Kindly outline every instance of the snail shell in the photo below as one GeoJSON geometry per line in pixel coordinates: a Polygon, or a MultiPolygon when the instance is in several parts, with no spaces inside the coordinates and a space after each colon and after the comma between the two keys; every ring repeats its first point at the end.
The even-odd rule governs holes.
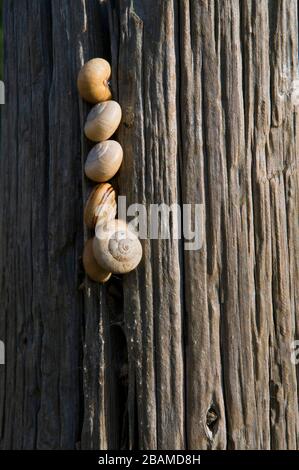
{"type": "Polygon", "coordinates": [[[85,124],[84,131],[87,138],[95,142],[107,140],[112,136],[120,124],[122,113],[120,105],[114,101],[104,101],[106,102],[99,103],[92,108],[87,117],[87,120],[85,124]]]}
{"type": "Polygon", "coordinates": [[[116,194],[112,186],[108,183],[102,183],[104,184],[97,185],[92,191],[86,203],[84,213],[84,221],[87,227],[92,229],[98,224],[100,225],[115,218],[116,214],[117,205],[116,204],[116,194]]]}
{"type": "Polygon", "coordinates": [[[109,180],[116,174],[120,167],[122,162],[123,156],[123,151],[121,145],[117,142],[113,140],[108,140],[97,144],[92,148],[87,157],[85,165],[85,173],[87,177],[96,182],[104,182],[109,180]]]}
{"type": "Polygon", "coordinates": [[[108,82],[111,74],[111,68],[109,64],[106,60],[100,58],[96,58],[87,62],[82,68],[79,73],[77,83],[78,88],[80,96],[87,101],[91,103],[97,103],[101,101],[105,101],[111,99],[111,93],[108,82]]]}
{"type": "Polygon", "coordinates": [[[106,271],[99,266],[95,259],[93,251],[93,239],[89,239],[85,244],[83,254],[83,264],[86,274],[94,281],[102,283],[108,281],[112,273],[106,271]]]}
{"type": "Polygon", "coordinates": [[[96,227],[96,235],[93,241],[93,248],[96,261],[106,270],[116,273],[121,274],[129,272],[136,268],[142,257],[142,247],[137,235],[130,230],[125,222],[121,220],[112,220],[103,225],[96,227]]]}

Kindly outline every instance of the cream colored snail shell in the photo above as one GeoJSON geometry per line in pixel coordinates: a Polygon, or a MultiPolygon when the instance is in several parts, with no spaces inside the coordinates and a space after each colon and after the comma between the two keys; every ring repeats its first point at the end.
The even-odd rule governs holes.
{"type": "Polygon", "coordinates": [[[97,144],[92,148],[87,157],[85,165],[85,173],[87,177],[96,182],[105,182],[109,180],[116,174],[120,167],[122,162],[123,156],[123,151],[121,145],[117,142],[113,140],[108,140],[97,144]]]}
{"type": "Polygon", "coordinates": [[[85,125],[84,130],[86,137],[92,141],[97,142],[108,140],[114,133],[117,129],[121,121],[122,113],[120,105],[116,101],[112,101],[112,100],[99,103],[92,108],[87,117],[85,125]]]}
{"type": "Polygon", "coordinates": [[[99,225],[115,218],[117,206],[116,201],[116,194],[112,186],[108,183],[102,183],[104,184],[97,185],[92,191],[86,203],[84,211],[84,221],[87,227],[93,229],[98,223],[99,225]]]}
{"type": "Polygon", "coordinates": [[[82,257],[84,269],[89,278],[97,282],[103,283],[109,280],[111,276],[111,272],[106,271],[99,266],[95,259],[93,251],[93,239],[89,239],[85,244],[83,254],[83,259],[82,257]]]}
{"type": "Polygon", "coordinates": [[[130,230],[125,222],[121,220],[112,220],[100,227],[96,226],[96,235],[93,240],[93,250],[96,261],[105,269],[117,274],[127,273],[136,268],[142,257],[142,247],[137,235],[130,230]]]}
{"type": "Polygon", "coordinates": [[[111,75],[111,68],[109,64],[106,60],[99,58],[94,58],[86,63],[79,72],[78,77],[77,84],[80,96],[87,101],[91,103],[96,103],[109,100],[112,96],[109,87],[108,81],[111,75]]]}

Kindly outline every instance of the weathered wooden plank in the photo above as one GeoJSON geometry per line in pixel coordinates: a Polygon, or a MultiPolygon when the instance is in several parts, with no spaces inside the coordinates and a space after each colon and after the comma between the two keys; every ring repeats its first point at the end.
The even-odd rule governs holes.
{"type": "Polygon", "coordinates": [[[185,340],[186,356],[186,417],[187,445],[191,448],[223,448],[226,442],[225,423],[225,412],[223,404],[222,377],[220,351],[220,304],[218,262],[219,254],[213,251],[221,241],[221,226],[220,213],[222,194],[222,185],[218,183],[224,179],[221,125],[220,88],[217,80],[218,70],[217,53],[212,23],[213,19],[206,7],[198,2],[182,2],[180,11],[181,21],[181,37],[180,52],[181,56],[180,87],[181,119],[181,173],[182,199],[184,204],[204,204],[202,227],[204,244],[200,251],[184,251],[184,281],[186,312],[186,336],[185,340]],[[216,420],[209,423],[209,413],[213,413],[216,420]],[[204,125],[209,126],[205,134],[204,125]],[[209,217],[209,213],[213,213],[214,217],[209,217]]]}
{"type": "MultiPolygon", "coordinates": [[[[267,156],[267,178],[269,182],[271,209],[272,253],[272,284],[273,324],[270,334],[270,360],[271,426],[271,447],[278,449],[296,449],[298,441],[298,402],[296,372],[295,366],[290,360],[290,346],[295,334],[295,323],[298,312],[294,311],[292,304],[294,295],[290,285],[290,253],[288,249],[288,224],[297,228],[298,234],[298,216],[290,220],[288,211],[289,202],[295,198],[290,192],[290,187],[298,181],[298,156],[294,154],[295,145],[294,122],[298,119],[291,99],[290,90],[293,81],[298,75],[298,31],[297,2],[280,2],[278,6],[277,19],[272,38],[277,53],[271,55],[271,74],[275,79],[271,88],[272,96],[273,110],[269,142],[270,150],[267,156]]],[[[269,10],[270,17],[274,13],[269,10]]],[[[296,249],[296,242],[292,248],[296,249]]]]}
{"type": "MultiPolygon", "coordinates": [[[[155,10],[150,3],[125,1],[117,5],[117,13],[120,19],[119,38],[112,44],[113,70],[117,74],[118,98],[123,110],[123,123],[117,135],[126,152],[119,180],[120,194],[127,195],[127,204],[138,203],[145,204],[148,210],[151,203],[161,203],[172,204],[178,200],[177,116],[176,79],[175,9],[172,2],[156,2],[155,10]],[[136,62],[130,67],[132,56],[136,62]],[[115,49],[119,40],[119,49],[115,49]]],[[[182,332],[182,305],[180,273],[179,246],[177,241],[159,240],[145,240],[144,245],[144,260],[138,270],[124,279],[124,306],[127,340],[129,349],[130,387],[129,404],[131,411],[137,399],[138,445],[142,448],[159,448],[178,449],[184,447],[184,398],[182,332]]],[[[112,35],[117,34],[117,30],[112,29],[112,35]]]]}
{"type": "Polygon", "coordinates": [[[0,266],[0,338],[6,342],[6,366],[0,368],[0,448],[30,448],[253,449],[298,449],[298,370],[290,359],[292,341],[298,337],[299,245],[298,228],[298,115],[291,99],[291,86],[298,73],[298,35],[297,2],[293,0],[218,0],[100,1],[94,0],[6,1],[4,12],[6,105],[2,108],[0,266]],[[84,240],[93,235],[83,227],[82,208],[91,185],[84,176],[83,165],[90,146],[82,131],[90,106],[78,98],[75,79],[82,64],[93,56],[111,57],[113,71],[112,88],[123,109],[123,119],[116,137],[124,147],[124,162],[119,175],[113,182],[129,204],[192,203],[203,204],[203,247],[197,252],[184,251],[184,240],[143,240],[144,257],[137,271],[121,278],[115,277],[103,288],[85,279],[80,260],[84,240]]]}
{"type": "Polygon", "coordinates": [[[130,382],[131,422],[134,429],[133,403],[137,399],[139,446],[170,446],[177,438],[177,426],[167,425],[173,405],[165,400],[162,413],[158,406],[164,379],[171,384],[170,396],[178,391],[171,376],[183,373],[185,385],[183,428],[186,439],[180,442],[190,448],[296,448],[297,420],[295,367],[290,360],[290,343],[295,338],[296,295],[293,289],[298,282],[296,254],[299,240],[294,231],[299,221],[294,212],[297,201],[298,159],[295,149],[295,131],[291,124],[296,118],[290,99],[290,86],[297,73],[297,2],[210,1],[156,2],[154,10],[142,1],[116,3],[112,11],[112,59],[118,80],[114,84],[124,109],[123,126],[118,134],[127,156],[120,175],[120,189],[129,196],[129,202],[162,202],[171,193],[177,202],[204,203],[204,246],[199,253],[182,252],[175,262],[177,267],[163,281],[163,291],[159,290],[161,279],[158,274],[174,255],[173,247],[159,251],[159,241],[144,242],[144,264],[124,282],[125,304],[128,332],[134,345],[129,360],[131,373],[130,382]],[[159,372],[161,355],[160,317],[170,332],[176,317],[167,322],[170,305],[162,302],[170,291],[172,300],[181,302],[180,314],[186,327],[181,330],[180,360],[172,364],[164,362],[163,381],[159,372]],[[171,97],[175,107],[171,139],[165,143],[168,128],[165,116],[171,107],[171,97]],[[282,99],[280,95],[286,68],[288,72],[288,86],[282,99]],[[162,171],[171,161],[173,178],[162,171]],[[179,294],[169,286],[174,282],[183,287],[179,294]],[[161,80],[159,72],[166,62],[168,66],[161,80]],[[162,427],[168,431],[167,440],[161,432],[162,427]],[[144,402],[154,405],[145,411],[144,402]],[[166,91],[164,77],[170,79],[166,91]]]}
{"type": "Polygon", "coordinates": [[[37,431],[37,414],[40,404],[40,355],[43,330],[41,318],[47,307],[47,212],[40,203],[41,199],[46,203],[46,171],[48,155],[45,138],[47,134],[46,97],[49,90],[49,60],[48,49],[52,43],[46,33],[44,51],[41,41],[42,34],[48,31],[47,8],[46,1],[42,6],[33,1],[31,12],[26,7],[25,2],[20,3],[24,15],[16,15],[11,1],[6,6],[4,14],[5,22],[5,57],[7,61],[5,69],[6,103],[2,110],[2,154],[10,157],[2,160],[2,182],[1,186],[2,220],[6,220],[5,224],[1,224],[1,265],[2,279],[1,288],[3,303],[1,333],[6,345],[6,364],[1,385],[4,389],[1,448],[23,448],[35,446],[37,431]],[[26,24],[31,26],[31,35],[24,35],[23,31],[26,24]],[[38,17],[33,25],[31,13],[38,17]],[[36,53],[30,58],[30,52],[34,49],[36,53]],[[12,40],[8,46],[7,37],[12,40]],[[44,67],[39,66],[44,61],[44,67]]]}
{"type": "Polygon", "coordinates": [[[81,148],[83,123],[89,106],[82,107],[76,89],[77,74],[83,62],[96,54],[102,55],[107,40],[100,28],[103,11],[97,1],[62,2],[58,0],[47,2],[21,0],[17,3],[5,1],[5,74],[7,101],[2,113],[3,125],[2,154],[10,157],[1,160],[1,201],[2,221],[12,217],[13,223],[1,224],[1,295],[3,299],[1,321],[1,336],[6,342],[7,362],[1,378],[1,415],[2,431],[1,448],[79,448],[82,430],[82,447],[105,448],[109,443],[106,421],[110,419],[111,447],[119,447],[118,416],[111,418],[106,414],[107,398],[113,391],[107,391],[106,371],[108,350],[103,348],[109,322],[105,316],[105,291],[86,280],[85,287],[85,303],[79,287],[83,279],[80,259],[83,245],[83,231],[82,212],[87,185],[82,169],[88,146],[85,141],[81,148]]]}

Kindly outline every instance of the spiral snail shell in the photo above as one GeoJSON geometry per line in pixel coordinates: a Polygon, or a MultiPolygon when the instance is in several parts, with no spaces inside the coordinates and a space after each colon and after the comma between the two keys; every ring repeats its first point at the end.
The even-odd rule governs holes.
{"type": "Polygon", "coordinates": [[[86,137],[92,141],[97,142],[108,140],[114,133],[118,127],[121,121],[122,113],[120,105],[115,101],[111,100],[96,104],[91,110],[88,115],[85,125],[84,130],[86,137]]]}
{"type": "Polygon", "coordinates": [[[97,103],[101,101],[106,101],[111,99],[111,93],[108,82],[111,74],[111,68],[108,62],[101,58],[95,58],[90,60],[83,66],[78,75],[77,84],[80,96],[87,101],[91,103],[97,103]]]}
{"type": "Polygon", "coordinates": [[[89,239],[85,244],[83,253],[83,257],[82,259],[84,268],[87,275],[94,281],[102,283],[108,281],[111,276],[111,272],[106,271],[99,266],[95,259],[93,251],[93,239],[89,239]]]}
{"type": "Polygon", "coordinates": [[[117,206],[116,205],[116,194],[112,186],[108,183],[102,183],[104,184],[97,185],[92,191],[86,203],[84,211],[84,222],[88,228],[92,229],[98,224],[100,225],[115,218],[117,206]]]}
{"type": "Polygon", "coordinates": [[[97,144],[88,154],[85,165],[85,173],[91,180],[101,184],[97,185],[91,192],[85,206],[84,213],[84,222],[89,229],[95,229],[96,234],[94,238],[87,241],[84,248],[83,257],[83,264],[86,272],[91,279],[97,282],[106,282],[113,273],[123,274],[132,271],[138,265],[142,257],[142,246],[137,236],[123,220],[115,220],[117,210],[116,203],[116,195],[112,186],[106,182],[116,174],[120,167],[123,157],[123,150],[119,143],[113,140],[109,140],[120,124],[122,113],[120,105],[116,102],[111,100],[111,94],[108,83],[111,73],[111,69],[109,63],[103,59],[98,58],[88,61],[79,72],[77,83],[79,92],[82,98],[91,103],[96,103],[88,114],[84,129],[86,137],[97,144]]]}
{"type": "Polygon", "coordinates": [[[137,235],[130,230],[125,222],[121,220],[112,220],[100,227],[97,226],[96,231],[96,235],[93,240],[93,250],[96,261],[102,266],[102,268],[113,273],[123,274],[132,271],[139,263],[142,257],[142,247],[137,235]]]}
{"type": "Polygon", "coordinates": [[[122,162],[123,156],[123,151],[121,145],[117,142],[113,140],[108,140],[97,144],[92,148],[87,157],[85,165],[85,173],[87,177],[96,182],[104,182],[109,180],[116,174],[120,167],[122,162]]]}

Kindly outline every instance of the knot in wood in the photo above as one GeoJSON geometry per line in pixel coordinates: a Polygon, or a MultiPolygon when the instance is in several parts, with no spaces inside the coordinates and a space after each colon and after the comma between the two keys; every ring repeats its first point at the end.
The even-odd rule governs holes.
{"type": "Polygon", "coordinates": [[[215,426],[218,419],[218,415],[214,408],[209,408],[208,412],[207,410],[207,415],[206,419],[207,425],[211,431],[212,431],[215,426]]]}

